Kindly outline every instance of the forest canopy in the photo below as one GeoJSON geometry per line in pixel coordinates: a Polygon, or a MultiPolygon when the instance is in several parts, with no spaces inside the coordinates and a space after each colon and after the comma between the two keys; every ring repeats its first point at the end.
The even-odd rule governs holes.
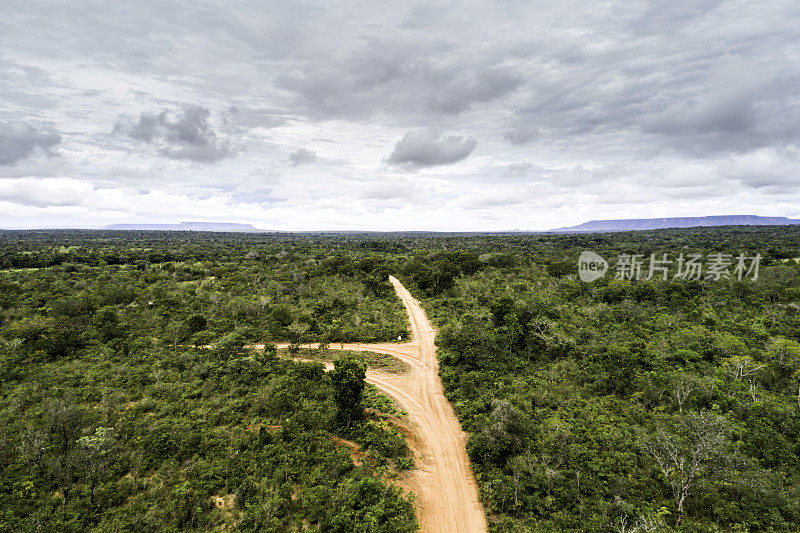
{"type": "Polygon", "coordinates": [[[800,521],[800,227],[726,227],[601,234],[243,234],[171,232],[53,231],[0,232],[0,424],[0,531],[198,531],[226,527],[240,530],[413,531],[416,527],[411,499],[393,481],[414,463],[402,435],[385,417],[402,415],[389,400],[363,384],[363,363],[346,358],[332,376],[318,363],[292,362],[271,347],[274,343],[391,341],[409,336],[404,311],[387,278],[396,275],[422,303],[436,327],[441,379],[468,438],[467,449],[492,531],[798,531],[800,521]],[[578,280],[577,258],[586,249],[610,259],[620,254],[761,254],[758,280],[614,279],[614,271],[589,284],[578,280]],[[356,462],[342,439],[354,443],[366,456],[356,462]]]}

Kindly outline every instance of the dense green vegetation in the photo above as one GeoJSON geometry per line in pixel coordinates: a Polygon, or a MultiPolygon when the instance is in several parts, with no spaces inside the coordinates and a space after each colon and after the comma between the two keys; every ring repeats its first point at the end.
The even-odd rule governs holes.
{"type": "Polygon", "coordinates": [[[669,531],[680,522],[684,531],[798,531],[800,524],[800,269],[792,258],[800,256],[800,231],[761,229],[690,230],[597,236],[555,236],[539,249],[523,251],[510,241],[508,250],[519,250],[511,262],[454,279],[453,287],[441,292],[428,291],[427,308],[441,328],[437,339],[445,388],[469,436],[468,450],[493,528],[499,531],[669,531]],[[617,253],[704,252],[725,251],[765,254],[758,281],[622,281],[609,276],[590,285],[576,280],[576,258],[582,249],[592,249],[609,258],[617,253]]]}
{"type": "MultiPolygon", "coordinates": [[[[381,413],[395,413],[392,403],[371,388],[353,397],[337,398],[337,378],[324,373],[321,363],[295,363],[279,357],[274,349],[246,350],[246,341],[301,340],[304,335],[324,335],[333,340],[353,341],[386,340],[406,331],[402,310],[383,274],[371,277],[380,264],[366,255],[341,272],[336,257],[282,252],[280,244],[253,254],[234,243],[202,242],[194,253],[185,251],[180,240],[146,243],[144,239],[93,241],[93,234],[67,237],[67,252],[53,244],[37,244],[35,234],[12,234],[2,252],[5,265],[23,257],[25,268],[0,271],[0,423],[5,429],[0,434],[0,531],[200,531],[235,527],[243,531],[299,530],[307,527],[324,531],[412,531],[416,528],[411,502],[392,482],[398,470],[412,465],[403,438],[381,413]],[[342,437],[356,442],[365,455],[355,462],[342,437]],[[342,409],[355,414],[342,423],[342,409]],[[210,349],[189,346],[211,343],[210,349]]],[[[364,389],[363,378],[349,386],[364,389]]]]}
{"type": "MultiPolygon", "coordinates": [[[[26,336],[26,328],[48,328],[55,332],[39,347],[50,356],[64,355],[78,347],[82,339],[62,336],[61,325],[68,329],[74,318],[94,317],[95,322],[117,318],[123,328],[135,323],[136,336],[146,335],[174,343],[206,344],[226,333],[262,340],[289,340],[298,335],[333,341],[373,341],[390,339],[406,333],[404,312],[387,279],[387,266],[380,255],[365,253],[352,257],[344,252],[276,242],[261,246],[224,235],[194,242],[195,235],[185,233],[188,242],[155,234],[131,241],[78,233],[72,246],[62,246],[59,234],[43,234],[41,243],[36,234],[26,233],[21,243],[12,232],[0,235],[0,263],[11,269],[0,282],[16,281],[2,291],[10,306],[22,303],[27,308],[49,308],[47,313],[37,313],[18,326],[17,338],[26,336]],[[13,298],[18,292],[26,299],[21,303],[13,298]]],[[[107,336],[116,334],[111,325],[99,324],[107,336]]]]}
{"type": "Polygon", "coordinates": [[[800,227],[690,229],[595,235],[487,235],[423,234],[265,235],[125,232],[0,232],[0,422],[8,429],[0,434],[0,531],[100,531],[205,530],[224,527],[246,530],[401,531],[415,528],[410,501],[390,484],[397,471],[412,465],[402,438],[384,414],[396,412],[390,401],[359,381],[361,363],[343,358],[339,375],[322,372],[321,365],[290,362],[272,352],[247,350],[249,343],[383,341],[408,335],[403,310],[385,276],[396,274],[421,301],[439,330],[437,340],[444,386],[469,437],[468,450],[493,531],[797,531],[800,527],[800,268],[800,227]],[[762,253],[759,281],[614,281],[612,273],[590,285],[576,280],[578,254],[586,248],[609,258],[621,253],[762,253]],[[355,465],[342,438],[357,442],[367,455],[355,465]]]}

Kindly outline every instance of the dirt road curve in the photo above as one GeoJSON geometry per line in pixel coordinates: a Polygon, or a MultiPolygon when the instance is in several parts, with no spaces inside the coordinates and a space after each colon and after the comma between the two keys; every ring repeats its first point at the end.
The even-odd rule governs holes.
{"type": "Polygon", "coordinates": [[[445,532],[460,533],[486,531],[485,515],[479,503],[476,482],[465,451],[465,436],[451,406],[445,397],[438,373],[438,363],[435,352],[433,327],[419,304],[395,277],[389,278],[407,311],[412,331],[412,341],[404,343],[364,344],[332,344],[331,349],[339,349],[385,353],[396,357],[410,365],[410,372],[399,375],[368,370],[366,379],[397,401],[408,414],[407,421],[412,434],[408,436],[409,445],[416,455],[416,466],[404,480],[403,485],[416,494],[416,513],[423,532],[445,532]]]}

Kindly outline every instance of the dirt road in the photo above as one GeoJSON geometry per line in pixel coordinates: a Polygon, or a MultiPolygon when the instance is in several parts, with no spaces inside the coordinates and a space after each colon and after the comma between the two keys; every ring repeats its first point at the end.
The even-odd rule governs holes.
{"type": "Polygon", "coordinates": [[[332,344],[329,348],[359,351],[371,351],[393,355],[411,366],[410,372],[400,375],[368,370],[366,379],[388,395],[394,398],[407,413],[408,426],[412,434],[408,436],[409,445],[416,457],[416,467],[403,479],[403,485],[416,494],[416,513],[423,532],[435,532],[462,533],[487,531],[484,512],[478,500],[477,485],[465,451],[466,438],[451,406],[444,395],[442,385],[438,375],[438,363],[435,352],[434,330],[420,305],[397,279],[390,276],[390,280],[407,311],[412,333],[412,341],[404,343],[360,344],[332,344]]]}

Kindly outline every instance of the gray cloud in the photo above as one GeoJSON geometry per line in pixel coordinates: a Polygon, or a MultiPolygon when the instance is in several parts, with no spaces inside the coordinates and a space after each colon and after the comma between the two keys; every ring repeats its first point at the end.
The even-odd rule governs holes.
{"type": "Polygon", "coordinates": [[[762,150],[754,153],[742,155],[731,159],[717,173],[739,182],[744,186],[775,194],[783,194],[790,195],[796,193],[800,190],[800,181],[798,177],[798,169],[800,169],[800,150],[794,150],[776,152],[769,150],[762,150]]]}
{"type": "Polygon", "coordinates": [[[773,71],[768,67],[750,66],[760,71],[758,78],[742,79],[740,70],[741,66],[726,65],[712,76],[712,82],[708,87],[689,98],[673,100],[663,111],[656,111],[644,116],[639,124],[644,133],[658,135],[674,148],[697,157],[703,157],[719,152],[747,152],[767,146],[781,147],[797,144],[800,139],[800,102],[790,89],[800,84],[800,76],[773,71]]]}
{"type": "Polygon", "coordinates": [[[506,165],[501,175],[503,177],[526,177],[530,174],[532,170],[537,170],[533,163],[526,161],[522,161],[506,165]]]}
{"type": "Polygon", "coordinates": [[[415,192],[415,187],[413,183],[405,180],[393,180],[373,184],[367,187],[360,193],[360,197],[368,200],[391,201],[406,201],[411,199],[415,192]]]}
{"type": "Polygon", "coordinates": [[[159,154],[172,159],[183,159],[206,163],[213,163],[232,155],[228,140],[219,138],[209,121],[210,111],[202,106],[189,106],[178,112],[164,110],[157,114],[149,113],[142,113],[137,120],[118,119],[114,128],[115,133],[124,135],[146,144],[155,146],[159,154]]]}
{"type": "Polygon", "coordinates": [[[253,108],[231,105],[223,116],[224,122],[237,131],[245,131],[251,128],[271,128],[283,125],[287,122],[276,110],[265,108],[253,108]]]}
{"type": "Polygon", "coordinates": [[[474,138],[454,135],[443,136],[433,129],[408,131],[401,140],[396,143],[393,151],[388,158],[387,162],[394,165],[413,168],[450,164],[463,160],[472,153],[478,143],[474,138]]]}
{"type": "Polygon", "coordinates": [[[525,85],[508,127],[504,130],[504,139],[514,145],[578,141],[596,147],[598,152],[634,140],[640,153],[648,157],[664,152],[677,152],[692,158],[705,158],[727,153],[744,153],[764,147],[796,146],[800,140],[800,99],[794,89],[800,82],[796,69],[786,67],[787,63],[798,64],[787,50],[789,34],[754,24],[751,30],[733,11],[720,8],[725,3],[714,0],[683,8],[652,1],[644,11],[631,10],[605,33],[593,28],[590,32],[603,40],[603,46],[547,50],[546,58],[553,68],[544,68],[525,85]]]}
{"type": "Polygon", "coordinates": [[[295,93],[299,99],[298,103],[314,116],[333,117],[364,116],[388,109],[394,114],[407,115],[431,114],[440,115],[454,115],[465,111],[478,104],[494,101],[516,89],[523,81],[521,74],[513,69],[499,64],[504,60],[502,56],[478,58],[471,55],[463,56],[449,45],[440,42],[427,44],[397,37],[393,39],[371,39],[342,57],[331,57],[326,60],[303,63],[278,77],[277,86],[295,93]]]}
{"type": "MultiPolygon", "coordinates": [[[[768,5],[729,0],[606,2],[576,7],[562,2],[530,3],[514,0],[497,4],[475,1],[433,3],[418,0],[392,5],[332,1],[312,6],[269,2],[128,2],[123,9],[76,0],[67,11],[59,0],[10,0],[0,20],[0,123],[22,121],[50,136],[43,124],[55,123],[66,139],[63,145],[28,142],[3,144],[0,180],[72,176],[102,188],[104,196],[123,186],[156,196],[173,194],[169,203],[192,208],[196,190],[225,183],[219,198],[237,218],[249,195],[266,186],[251,174],[256,169],[291,172],[291,183],[271,183],[269,198],[281,198],[281,212],[265,228],[300,219],[313,226],[312,210],[320,224],[377,226],[392,216],[415,216],[434,227],[507,228],[538,219],[578,218],[541,222],[544,229],[619,214],[713,214],[732,206],[799,216],[800,128],[800,44],[796,29],[800,6],[795,0],[772,0],[768,5]],[[406,176],[409,184],[392,185],[398,168],[411,170],[458,161],[458,188],[447,166],[406,176]],[[315,172],[293,172],[289,167],[312,162],[315,172]],[[174,160],[216,163],[201,170],[174,160]],[[352,217],[362,201],[371,216],[352,217]],[[59,158],[35,157],[58,146],[59,158]],[[476,142],[479,138],[482,158],[472,156],[476,142]],[[471,207],[482,213],[471,220],[471,207]],[[308,209],[319,199],[322,209],[308,209]]],[[[73,194],[41,195],[40,205],[60,206],[69,214],[73,194]]],[[[250,216],[267,217],[261,205],[250,216]]],[[[41,181],[41,187],[55,188],[57,182],[41,181]]]]}
{"type": "Polygon", "coordinates": [[[291,153],[288,159],[289,163],[293,166],[298,166],[303,164],[307,164],[316,162],[318,158],[316,152],[302,148],[300,148],[295,151],[291,153]]]}
{"type": "Polygon", "coordinates": [[[524,145],[540,138],[540,134],[537,128],[525,123],[524,119],[516,121],[518,122],[511,128],[506,130],[503,135],[504,139],[510,143],[516,145],[524,145]]]}
{"type": "MultiPolygon", "coordinates": [[[[27,115],[31,116],[44,109],[52,109],[57,103],[57,99],[47,93],[48,89],[57,84],[43,69],[17,63],[0,57],[0,100],[6,105],[19,109],[28,111],[27,115]]],[[[2,26],[0,27],[0,36],[3,32],[2,26]]]]}
{"type": "Polygon", "coordinates": [[[32,155],[37,148],[48,154],[52,153],[51,149],[61,141],[61,136],[54,132],[41,132],[23,121],[12,121],[4,123],[0,122],[0,165],[12,165],[32,155]]]}

